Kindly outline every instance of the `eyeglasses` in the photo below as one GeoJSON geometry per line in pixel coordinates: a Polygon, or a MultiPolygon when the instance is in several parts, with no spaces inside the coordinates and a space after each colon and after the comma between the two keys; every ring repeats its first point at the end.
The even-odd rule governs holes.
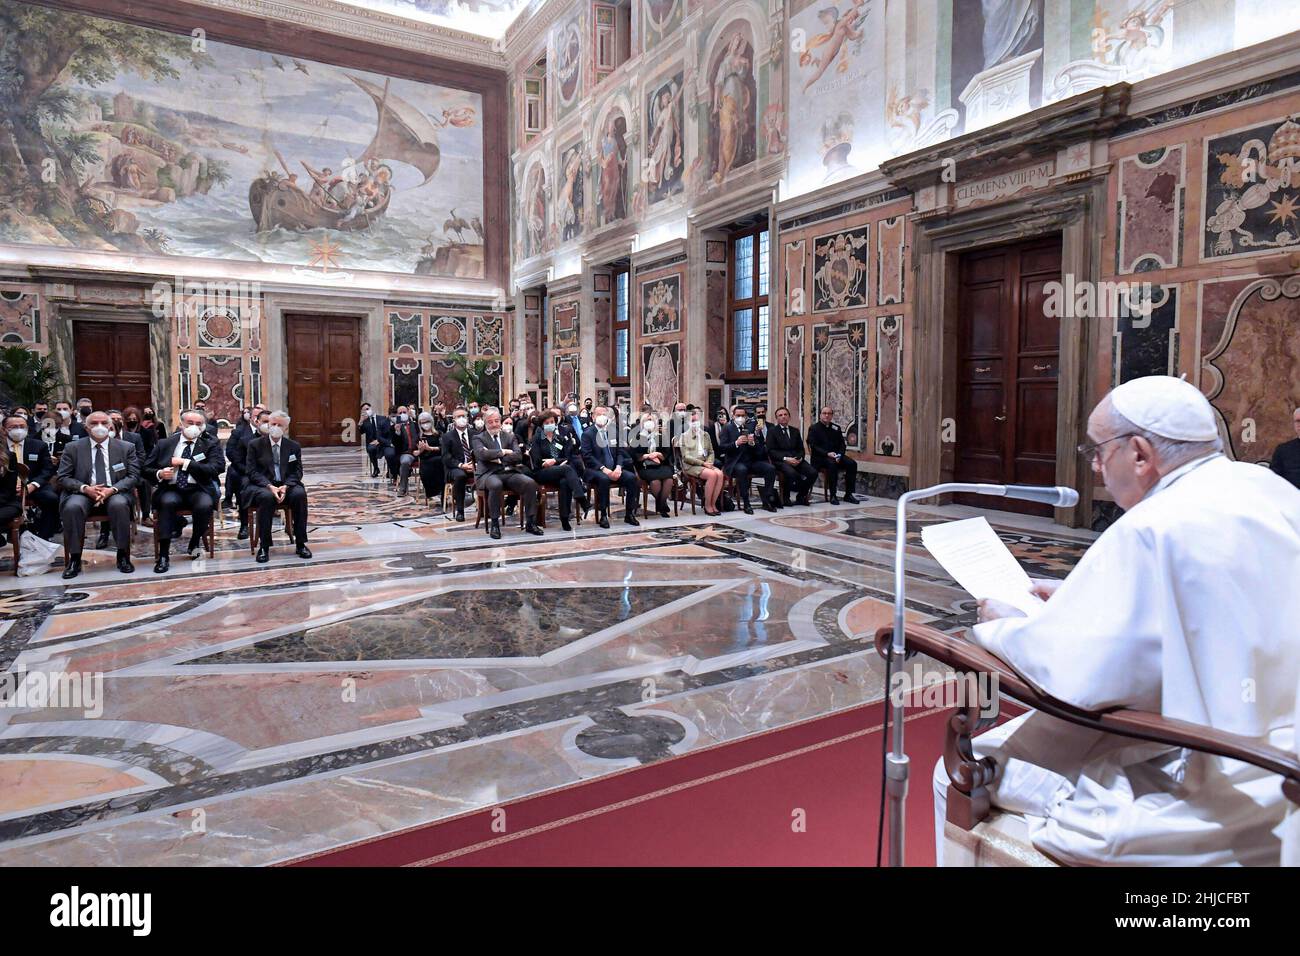
{"type": "Polygon", "coordinates": [[[1098,457],[1098,453],[1102,445],[1125,438],[1134,437],[1135,433],[1125,433],[1094,443],[1088,443],[1077,445],[1077,452],[1089,462],[1096,462],[1098,457]]]}

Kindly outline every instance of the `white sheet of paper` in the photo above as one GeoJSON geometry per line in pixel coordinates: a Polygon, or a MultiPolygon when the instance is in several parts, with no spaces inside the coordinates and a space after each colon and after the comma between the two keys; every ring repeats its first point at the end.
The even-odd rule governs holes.
{"type": "Polygon", "coordinates": [[[1044,602],[1030,591],[1032,584],[1029,577],[983,516],[923,527],[921,533],[923,542],[932,555],[961,587],[977,599],[991,598],[1006,603],[1033,616],[1044,602]]]}

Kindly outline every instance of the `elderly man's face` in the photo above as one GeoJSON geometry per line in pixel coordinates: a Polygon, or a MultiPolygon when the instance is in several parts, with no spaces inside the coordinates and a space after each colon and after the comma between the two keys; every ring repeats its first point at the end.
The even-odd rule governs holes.
{"type": "Polygon", "coordinates": [[[489,431],[494,433],[500,429],[501,425],[501,417],[498,412],[494,411],[488,413],[484,418],[485,428],[489,431]]]}
{"type": "Polygon", "coordinates": [[[1293,418],[1293,425],[1298,438],[1300,436],[1300,408],[1297,408],[1294,413],[1293,418]]]}
{"type": "Polygon", "coordinates": [[[1110,420],[1109,400],[1104,398],[1089,418],[1087,432],[1090,442],[1098,446],[1090,463],[1095,473],[1100,475],[1106,488],[1120,507],[1127,510],[1135,506],[1160,479],[1159,464],[1151,446],[1145,439],[1115,431],[1110,420]]]}

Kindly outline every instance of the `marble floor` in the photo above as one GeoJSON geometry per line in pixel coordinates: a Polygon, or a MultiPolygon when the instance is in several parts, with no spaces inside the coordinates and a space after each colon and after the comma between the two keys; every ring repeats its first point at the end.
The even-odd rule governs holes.
{"type": "MultiPolygon", "coordinates": [[[[401,498],[342,455],[308,459],[314,560],[300,561],[278,531],[270,565],[255,565],[228,512],[214,559],[175,560],[169,575],[153,575],[150,530],[139,529],[137,573],[119,575],[111,551],[93,554],[82,577],[65,584],[57,573],[0,579],[0,669],[23,680],[0,706],[0,865],[269,865],[415,827],[882,699],[884,670],[868,639],[891,615],[893,502],[879,500],[743,515],[643,520],[641,527],[584,525],[564,534],[553,519],[540,539],[509,526],[498,543],[468,523],[448,522],[420,496],[401,498]],[[47,702],[36,691],[51,685],[82,695],[47,702]]],[[[918,510],[908,538],[910,614],[949,631],[971,624],[974,604],[924,552],[918,534],[922,524],[976,513],[954,507],[918,510]]],[[[996,514],[995,528],[1033,575],[1064,576],[1094,536],[1037,519],[996,514]]]]}

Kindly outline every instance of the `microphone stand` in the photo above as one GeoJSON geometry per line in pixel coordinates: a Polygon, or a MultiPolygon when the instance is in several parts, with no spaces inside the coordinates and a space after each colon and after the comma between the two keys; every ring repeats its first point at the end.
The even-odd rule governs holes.
{"type": "MultiPolygon", "coordinates": [[[[956,483],[950,482],[904,493],[898,500],[896,518],[894,609],[893,634],[888,660],[891,667],[902,669],[905,653],[905,569],[906,507],[912,501],[949,493],[964,493],[1017,498],[1067,508],[1077,503],[1078,495],[1072,489],[975,483],[956,483]]],[[[908,788],[909,760],[904,751],[904,706],[902,696],[885,687],[890,699],[890,715],[892,735],[891,750],[885,761],[886,790],[889,807],[890,833],[890,866],[904,866],[904,840],[905,800],[908,788]]]]}

